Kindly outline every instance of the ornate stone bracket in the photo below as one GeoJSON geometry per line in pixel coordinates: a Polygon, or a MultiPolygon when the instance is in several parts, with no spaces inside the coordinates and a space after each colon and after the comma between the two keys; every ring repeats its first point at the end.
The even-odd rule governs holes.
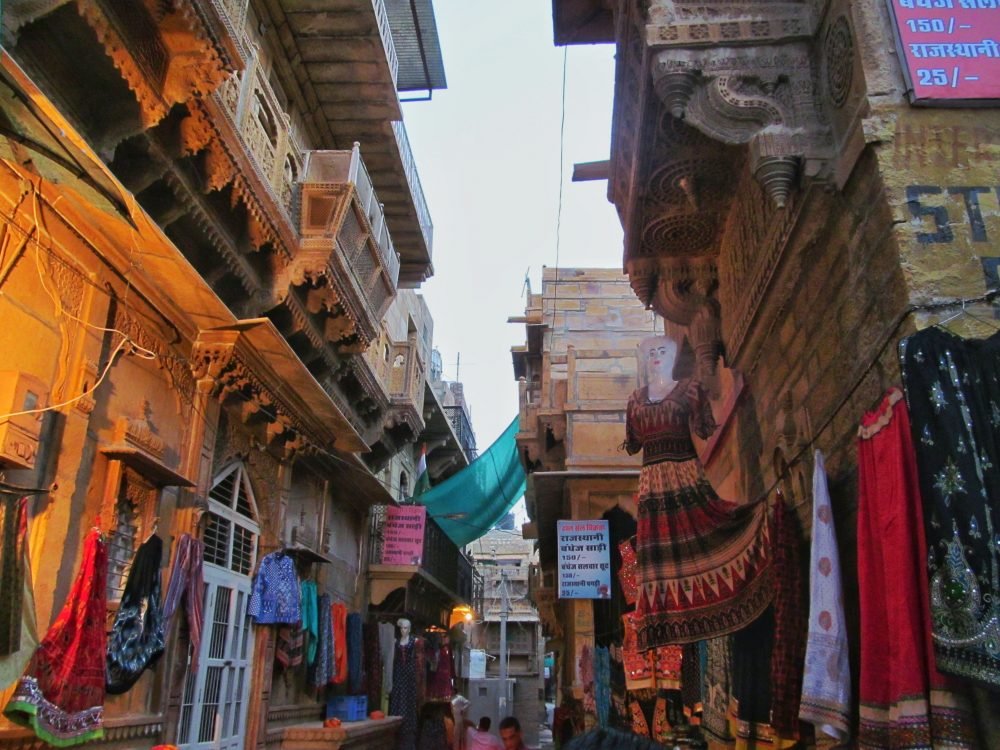
{"type": "Polygon", "coordinates": [[[657,51],[652,57],[653,87],[670,113],[716,141],[727,144],[748,145],[751,170],[777,207],[784,207],[806,164],[810,173],[815,175],[830,156],[830,134],[817,102],[809,49],[805,42],[794,42],[780,46],[681,48],[657,51]]]}
{"type": "Polygon", "coordinates": [[[687,337],[694,351],[697,371],[705,376],[714,374],[723,351],[720,306],[714,295],[719,284],[716,260],[710,257],[678,258],[661,257],[633,259],[625,263],[632,287],[641,300],[666,319],[687,329],[687,337]]]}
{"type": "Polygon", "coordinates": [[[279,396],[277,388],[267,383],[256,373],[259,368],[240,348],[238,332],[226,331],[196,343],[192,355],[192,370],[196,379],[212,378],[215,382],[214,394],[222,404],[229,405],[246,426],[262,424],[264,443],[286,461],[298,454],[310,454],[318,451],[318,447],[306,428],[279,396]]]}

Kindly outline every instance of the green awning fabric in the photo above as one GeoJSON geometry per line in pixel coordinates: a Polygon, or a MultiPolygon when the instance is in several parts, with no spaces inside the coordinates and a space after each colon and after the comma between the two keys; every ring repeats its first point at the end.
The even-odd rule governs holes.
{"type": "Polygon", "coordinates": [[[468,466],[442,483],[433,487],[413,500],[427,507],[428,513],[456,545],[462,547],[487,533],[511,508],[523,496],[526,486],[526,476],[518,455],[515,437],[518,431],[518,419],[516,416],[509,426],[491,446],[468,466]]]}

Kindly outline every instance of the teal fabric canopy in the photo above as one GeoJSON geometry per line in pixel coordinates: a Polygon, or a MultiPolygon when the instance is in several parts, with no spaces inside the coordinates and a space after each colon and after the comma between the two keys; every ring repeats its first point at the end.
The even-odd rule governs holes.
{"type": "Polygon", "coordinates": [[[460,548],[484,535],[499,521],[524,494],[526,486],[526,475],[519,459],[515,440],[518,429],[518,420],[516,416],[509,426],[491,446],[468,466],[442,483],[415,497],[414,501],[427,507],[428,514],[460,548]]]}

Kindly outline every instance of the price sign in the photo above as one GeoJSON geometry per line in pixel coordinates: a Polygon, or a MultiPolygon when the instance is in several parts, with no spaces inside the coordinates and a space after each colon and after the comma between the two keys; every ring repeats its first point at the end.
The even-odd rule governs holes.
{"type": "Polygon", "coordinates": [[[980,103],[1000,99],[1000,0],[888,0],[893,16],[898,45],[903,61],[912,104],[953,105],[980,103]]]}

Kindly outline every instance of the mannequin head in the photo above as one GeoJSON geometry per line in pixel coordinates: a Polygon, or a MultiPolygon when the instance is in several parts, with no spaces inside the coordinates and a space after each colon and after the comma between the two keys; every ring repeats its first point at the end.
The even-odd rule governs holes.
{"type": "Polygon", "coordinates": [[[676,342],[666,335],[648,337],[639,343],[639,360],[640,370],[644,375],[646,385],[673,383],[673,371],[677,357],[678,347],[676,342]]]}
{"type": "Polygon", "coordinates": [[[411,630],[411,621],[405,618],[400,618],[396,623],[400,632],[400,642],[405,644],[409,641],[411,630]]]}

